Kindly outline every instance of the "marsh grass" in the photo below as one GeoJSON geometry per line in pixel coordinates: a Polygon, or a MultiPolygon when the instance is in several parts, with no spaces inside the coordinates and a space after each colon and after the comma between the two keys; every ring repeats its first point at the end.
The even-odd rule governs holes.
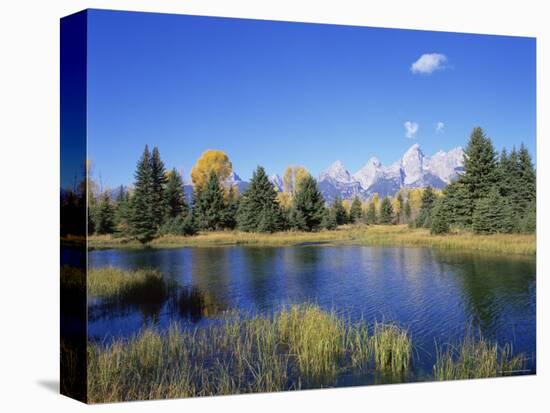
{"type": "MultiPolygon", "coordinates": [[[[431,247],[448,250],[471,251],[527,255],[536,255],[536,238],[534,234],[506,234],[478,235],[465,231],[455,231],[451,234],[439,235],[432,235],[428,229],[412,229],[405,225],[368,225],[358,224],[342,226],[335,230],[314,232],[287,231],[270,234],[256,233],[249,233],[236,231],[204,232],[192,237],[176,236],[162,236],[152,241],[147,247],[158,248],[172,248],[188,246],[215,246],[238,245],[263,246],[286,246],[317,243],[394,246],[398,245],[431,247]]],[[[107,235],[101,236],[89,236],[87,246],[91,249],[114,248],[145,248],[139,242],[107,235]]]]}
{"type": "Polygon", "coordinates": [[[371,339],[372,343],[372,349],[376,366],[378,370],[388,372],[395,374],[400,374],[406,371],[410,366],[412,355],[412,343],[410,335],[407,331],[394,324],[375,323],[373,335],[371,339]]]}
{"type": "MultiPolygon", "coordinates": [[[[239,313],[228,313],[222,322],[200,329],[184,329],[173,323],[164,333],[148,328],[128,340],[118,340],[108,344],[88,344],[89,374],[89,397],[91,402],[108,402],[113,401],[277,391],[299,389],[303,387],[322,387],[334,385],[337,373],[357,371],[371,365],[373,369],[385,371],[395,364],[407,369],[410,363],[396,361],[382,365],[373,361],[373,343],[378,342],[378,351],[386,345],[385,353],[393,355],[411,348],[405,347],[394,348],[400,341],[370,337],[365,323],[348,324],[333,311],[325,311],[314,305],[306,304],[289,307],[272,316],[245,317],[239,313]]],[[[374,334],[388,334],[385,326],[375,329],[374,334]]],[[[401,338],[398,327],[392,325],[392,333],[401,338]]],[[[403,357],[410,361],[411,354],[403,357]]]]}
{"type": "Polygon", "coordinates": [[[525,356],[521,354],[514,356],[510,345],[499,347],[497,343],[492,343],[481,337],[476,339],[472,334],[468,334],[458,346],[449,345],[445,350],[438,349],[436,363],[434,367],[434,378],[437,380],[449,380],[483,378],[496,377],[515,374],[522,371],[525,367],[526,361],[525,356]]]}
{"type": "Polygon", "coordinates": [[[169,287],[163,278],[162,273],[156,270],[140,270],[130,271],[119,269],[112,267],[104,267],[89,270],[87,283],[88,287],[88,293],[92,296],[122,300],[127,304],[153,302],[162,302],[166,299],[167,293],[169,287]]]}

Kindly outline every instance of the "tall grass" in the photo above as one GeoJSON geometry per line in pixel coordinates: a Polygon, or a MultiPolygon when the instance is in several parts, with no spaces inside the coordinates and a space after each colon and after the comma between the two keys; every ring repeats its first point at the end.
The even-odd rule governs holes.
{"type": "Polygon", "coordinates": [[[372,346],[376,367],[382,371],[389,371],[393,373],[401,373],[407,370],[411,362],[412,350],[412,344],[411,339],[407,331],[400,328],[393,324],[385,324],[375,323],[374,327],[374,331],[372,339],[372,346]]]}
{"type": "MultiPolygon", "coordinates": [[[[339,227],[337,230],[313,232],[287,231],[272,234],[252,233],[236,231],[204,232],[192,237],[176,236],[163,236],[152,241],[147,247],[160,248],[170,248],[188,246],[213,246],[236,245],[267,246],[286,246],[310,243],[322,243],[393,246],[395,245],[422,246],[444,249],[527,255],[536,255],[536,239],[534,234],[506,234],[478,235],[465,231],[442,235],[432,235],[427,229],[412,229],[405,225],[378,225],[370,226],[359,224],[339,227]]],[[[89,236],[88,245],[90,249],[105,248],[144,248],[139,242],[106,235],[102,236],[89,236]]]]}
{"type": "MultiPolygon", "coordinates": [[[[308,304],[287,308],[274,315],[248,318],[236,313],[230,313],[222,323],[201,329],[184,329],[174,323],[164,333],[148,328],[128,340],[118,340],[106,345],[88,344],[89,378],[89,401],[97,402],[244,393],[287,390],[334,385],[337,373],[370,367],[382,371],[392,371],[397,365],[399,370],[408,368],[411,354],[405,357],[404,352],[411,351],[410,341],[405,347],[400,340],[376,338],[377,334],[389,335],[386,326],[375,329],[371,338],[365,323],[349,324],[332,312],[323,311],[317,306],[308,304]],[[381,364],[374,361],[372,357],[377,351],[389,355],[389,363],[381,364]],[[395,358],[398,353],[402,359],[395,358]]],[[[399,328],[391,326],[392,334],[399,338],[408,337],[406,332],[399,334],[399,328]]]]}
{"type": "Polygon", "coordinates": [[[468,334],[458,346],[448,346],[446,350],[438,350],[436,363],[434,367],[434,378],[437,380],[451,380],[495,377],[514,374],[522,371],[525,367],[526,361],[524,355],[519,355],[513,356],[510,345],[499,347],[497,343],[492,343],[481,337],[477,339],[471,334],[468,334]]]}
{"type": "Polygon", "coordinates": [[[97,296],[109,298],[118,298],[130,303],[150,302],[156,298],[160,300],[164,299],[166,295],[167,285],[163,278],[162,273],[156,270],[141,270],[129,271],[111,267],[103,267],[89,270],[87,283],[88,289],[88,293],[93,296],[97,296]]]}

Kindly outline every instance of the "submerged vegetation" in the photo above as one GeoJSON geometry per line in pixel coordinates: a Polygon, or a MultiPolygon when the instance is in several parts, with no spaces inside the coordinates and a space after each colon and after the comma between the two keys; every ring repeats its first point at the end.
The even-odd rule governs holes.
{"type": "MultiPolygon", "coordinates": [[[[467,231],[455,231],[449,234],[441,235],[432,235],[428,229],[418,228],[411,228],[406,225],[395,225],[391,226],[377,225],[351,225],[339,227],[335,230],[314,232],[288,231],[269,234],[234,231],[202,232],[192,237],[169,235],[159,237],[147,245],[154,248],[172,248],[190,246],[213,246],[236,245],[265,246],[284,246],[301,245],[309,243],[319,243],[392,246],[396,245],[429,247],[467,251],[529,255],[536,255],[536,239],[534,234],[500,234],[476,235],[467,231]]],[[[113,237],[108,235],[90,237],[88,243],[90,249],[115,248],[143,248],[141,243],[113,237]]]]}
{"type": "Polygon", "coordinates": [[[271,316],[258,316],[247,318],[235,313],[228,314],[224,322],[200,329],[186,330],[174,323],[164,333],[148,328],[128,340],[118,340],[106,345],[88,344],[88,387],[90,402],[105,402],[129,400],[214,395],[289,390],[311,387],[332,386],[338,373],[358,371],[367,368],[390,374],[401,374],[410,367],[412,348],[410,336],[407,331],[390,324],[380,324],[375,327],[371,336],[365,323],[350,325],[341,317],[310,304],[291,307],[271,316]]]}

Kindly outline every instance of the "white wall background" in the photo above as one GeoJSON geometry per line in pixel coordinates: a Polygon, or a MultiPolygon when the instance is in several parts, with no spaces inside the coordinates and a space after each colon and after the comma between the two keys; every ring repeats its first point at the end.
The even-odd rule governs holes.
{"type": "Polygon", "coordinates": [[[544,8],[546,1],[424,1],[272,0],[257,1],[235,0],[162,0],[64,0],[32,1],[2,1],[0,17],[0,191],[0,410],[5,411],[82,411],[85,406],[57,394],[58,368],[58,286],[59,86],[59,18],[87,7],[121,9],[342,24],[533,36],[537,36],[538,110],[538,261],[538,376],[530,377],[424,384],[395,385],[316,391],[105,405],[93,408],[102,411],[231,411],[277,412],[284,411],[411,411],[436,412],[499,411],[548,411],[550,345],[544,324],[548,325],[548,275],[548,220],[542,215],[550,206],[541,182],[548,184],[549,137],[550,13],[544,8]]]}

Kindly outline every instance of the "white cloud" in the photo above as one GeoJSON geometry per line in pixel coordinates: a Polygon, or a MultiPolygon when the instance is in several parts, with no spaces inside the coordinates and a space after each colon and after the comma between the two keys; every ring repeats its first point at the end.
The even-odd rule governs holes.
{"type": "Polygon", "coordinates": [[[440,121],[438,122],[437,123],[435,128],[436,132],[437,133],[442,133],[444,130],[445,125],[444,122],[440,121]]]}
{"type": "Polygon", "coordinates": [[[410,139],[414,138],[419,128],[419,124],[414,122],[408,121],[407,120],[404,124],[405,132],[405,136],[410,139]]]}
{"type": "Polygon", "coordinates": [[[436,70],[440,70],[445,68],[444,64],[447,62],[447,58],[444,54],[436,53],[430,53],[428,54],[424,54],[416,61],[412,64],[410,69],[413,74],[430,74],[436,70]]]}

